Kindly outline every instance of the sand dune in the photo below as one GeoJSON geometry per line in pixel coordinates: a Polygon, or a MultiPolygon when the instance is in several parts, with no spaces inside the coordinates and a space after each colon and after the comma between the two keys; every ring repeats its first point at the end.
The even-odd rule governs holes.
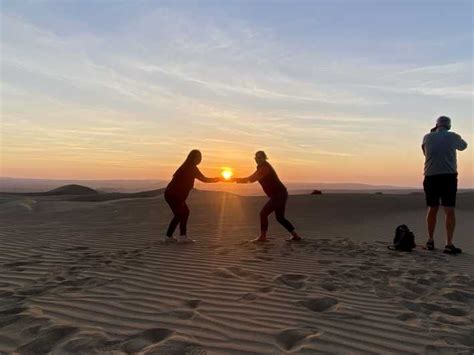
{"type": "Polygon", "coordinates": [[[356,195],[290,196],[288,215],[304,233],[306,240],[297,244],[285,243],[283,230],[271,220],[271,242],[261,245],[247,243],[258,231],[258,209],[266,199],[259,197],[239,197],[231,194],[198,192],[191,197],[190,234],[199,241],[193,245],[166,245],[159,242],[170,216],[162,197],[93,203],[69,201],[40,197],[25,207],[17,200],[0,205],[0,243],[0,351],[27,353],[156,353],[160,354],[297,353],[471,353],[474,349],[474,259],[471,253],[474,204],[471,197],[460,197],[458,241],[468,252],[455,257],[418,250],[412,253],[393,252],[385,248],[398,221],[409,223],[421,240],[423,233],[423,196],[356,195]]]}
{"type": "Polygon", "coordinates": [[[28,197],[35,198],[33,197],[50,196],[65,196],[67,201],[92,202],[102,202],[123,199],[155,197],[164,193],[165,188],[136,192],[101,192],[85,186],[74,184],[66,185],[44,192],[0,192],[0,203],[2,196],[5,199],[28,197]]]}

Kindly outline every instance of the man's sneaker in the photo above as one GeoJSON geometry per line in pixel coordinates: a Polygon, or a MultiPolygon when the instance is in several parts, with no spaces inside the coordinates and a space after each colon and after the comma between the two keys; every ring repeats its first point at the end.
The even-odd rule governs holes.
{"type": "Polygon", "coordinates": [[[264,243],[268,241],[268,239],[267,238],[259,237],[254,239],[253,239],[249,242],[256,243],[264,243]]]}
{"type": "Polygon", "coordinates": [[[287,239],[286,240],[286,241],[291,242],[301,241],[302,239],[301,237],[297,236],[292,236],[287,239]]]}
{"type": "Polygon", "coordinates": [[[426,243],[426,250],[427,250],[431,251],[435,249],[434,242],[434,240],[428,240],[426,243]]]}
{"type": "Polygon", "coordinates": [[[178,241],[175,237],[171,236],[173,237],[164,236],[162,241],[164,242],[162,243],[174,243],[178,241]]]}
{"type": "Polygon", "coordinates": [[[182,243],[194,243],[195,241],[193,239],[189,238],[185,235],[181,236],[179,236],[177,241],[181,244],[182,243]]]}
{"type": "Polygon", "coordinates": [[[445,254],[458,254],[462,253],[462,249],[458,248],[453,245],[446,245],[444,251],[445,254]]]}

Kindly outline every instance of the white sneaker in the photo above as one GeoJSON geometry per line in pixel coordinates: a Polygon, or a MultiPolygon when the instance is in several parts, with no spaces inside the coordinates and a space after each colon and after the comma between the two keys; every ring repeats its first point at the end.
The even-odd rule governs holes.
{"type": "Polygon", "coordinates": [[[164,236],[166,237],[163,237],[162,241],[167,244],[170,243],[178,242],[178,240],[174,237],[170,237],[164,236]]]}
{"type": "Polygon", "coordinates": [[[185,235],[183,236],[179,236],[178,239],[178,243],[192,243],[196,242],[194,240],[189,238],[185,235]]]}

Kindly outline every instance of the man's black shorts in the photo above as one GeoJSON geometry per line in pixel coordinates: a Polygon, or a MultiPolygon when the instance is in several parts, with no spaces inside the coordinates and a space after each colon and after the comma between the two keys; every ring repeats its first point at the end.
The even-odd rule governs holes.
{"type": "Polygon", "coordinates": [[[457,174],[441,174],[439,175],[425,176],[423,184],[425,193],[426,201],[427,206],[436,207],[440,205],[440,200],[442,206],[451,207],[455,207],[456,202],[457,184],[457,174]]]}

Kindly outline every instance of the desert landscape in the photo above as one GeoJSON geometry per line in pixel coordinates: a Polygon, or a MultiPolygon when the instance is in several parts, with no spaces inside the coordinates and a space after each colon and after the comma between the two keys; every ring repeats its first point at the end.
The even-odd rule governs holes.
{"type": "Polygon", "coordinates": [[[267,199],[261,196],[242,196],[221,192],[194,191],[189,200],[190,210],[189,235],[196,240],[195,244],[163,244],[161,240],[171,215],[160,189],[151,194],[118,196],[102,199],[88,190],[66,188],[55,194],[31,195],[1,194],[0,215],[0,352],[67,354],[72,353],[243,354],[269,353],[453,353],[468,354],[474,352],[474,267],[472,231],[474,227],[474,196],[470,193],[459,194],[456,242],[466,252],[456,256],[443,255],[444,232],[439,225],[436,235],[437,251],[429,252],[419,248],[409,253],[388,250],[396,226],[405,222],[413,231],[420,246],[425,240],[423,194],[349,194],[293,195],[289,197],[288,215],[304,238],[303,242],[287,243],[285,231],[274,220],[270,221],[270,242],[261,244],[249,243],[258,233],[258,212],[267,199]]]}
{"type": "Polygon", "coordinates": [[[0,354],[76,355],[103,354],[219,355],[296,354],[474,354],[474,250],[473,1],[241,0],[224,1],[82,0],[0,1],[0,354]]]}

